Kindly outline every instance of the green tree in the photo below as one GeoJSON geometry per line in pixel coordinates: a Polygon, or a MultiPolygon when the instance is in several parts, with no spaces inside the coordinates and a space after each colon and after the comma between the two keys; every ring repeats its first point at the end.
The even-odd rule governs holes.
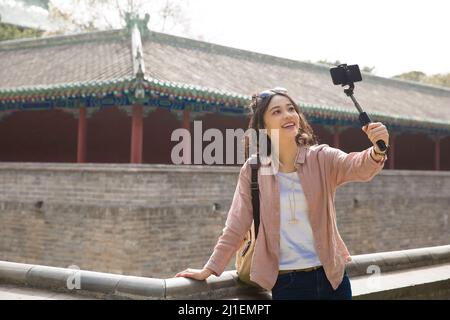
{"type": "Polygon", "coordinates": [[[406,80],[420,82],[424,80],[427,76],[426,74],[420,71],[412,71],[404,73],[394,76],[393,78],[406,80]]]}
{"type": "Polygon", "coordinates": [[[423,82],[433,85],[441,86],[450,87],[450,73],[446,73],[448,74],[435,74],[428,77],[423,82]]]}
{"type": "Polygon", "coordinates": [[[146,13],[150,14],[150,23],[153,30],[163,32],[169,32],[176,28],[181,29],[185,32],[189,31],[190,21],[187,17],[185,11],[189,1],[175,0],[155,0],[151,1],[145,0],[65,0],[64,2],[56,0],[50,0],[49,7],[50,19],[62,27],[53,34],[73,32],[87,32],[91,31],[117,29],[125,27],[125,17],[128,12],[133,16],[139,16],[143,17],[146,13]]]}
{"type": "Polygon", "coordinates": [[[366,73],[374,73],[375,67],[375,66],[372,67],[364,66],[362,70],[360,70],[366,73]]]}
{"type": "Polygon", "coordinates": [[[438,86],[450,87],[450,73],[444,74],[437,74],[431,75],[429,76],[424,73],[420,71],[411,71],[409,72],[403,73],[395,76],[392,78],[407,80],[427,84],[438,86]]]}
{"type": "Polygon", "coordinates": [[[321,59],[323,60],[318,60],[317,63],[322,64],[328,65],[331,66],[336,66],[342,64],[339,60],[337,60],[334,62],[332,62],[326,59],[321,59]]]}
{"type": "Polygon", "coordinates": [[[43,33],[43,31],[29,28],[25,28],[13,25],[1,23],[0,21],[0,41],[2,41],[23,38],[27,38],[40,37],[43,33]]]}

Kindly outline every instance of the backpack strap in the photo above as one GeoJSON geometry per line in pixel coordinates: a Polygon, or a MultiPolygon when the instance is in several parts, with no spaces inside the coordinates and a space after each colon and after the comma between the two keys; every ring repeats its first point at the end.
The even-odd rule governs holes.
{"type": "Polygon", "coordinates": [[[253,213],[253,217],[255,228],[255,240],[258,234],[260,222],[260,208],[259,193],[258,174],[258,170],[260,166],[260,161],[259,154],[255,154],[251,156],[250,164],[252,172],[251,175],[251,189],[252,199],[253,213]]]}

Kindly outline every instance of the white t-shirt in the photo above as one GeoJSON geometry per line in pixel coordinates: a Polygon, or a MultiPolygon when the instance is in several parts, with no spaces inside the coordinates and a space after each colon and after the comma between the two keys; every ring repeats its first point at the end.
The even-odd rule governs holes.
{"type": "Polygon", "coordinates": [[[297,172],[288,173],[278,172],[277,175],[280,192],[280,260],[279,270],[283,270],[302,269],[321,265],[321,263],[315,249],[313,236],[307,212],[307,202],[297,172]]]}

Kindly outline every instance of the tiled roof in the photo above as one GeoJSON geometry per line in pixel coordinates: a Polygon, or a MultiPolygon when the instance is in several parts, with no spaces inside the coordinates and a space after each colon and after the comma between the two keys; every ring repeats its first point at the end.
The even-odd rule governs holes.
{"type": "Polygon", "coordinates": [[[132,76],[131,43],[125,32],[121,31],[100,32],[80,35],[56,37],[22,41],[10,41],[0,42],[0,89],[24,87],[61,85],[70,83],[113,80],[132,76]]]}
{"type": "MultiPolygon", "coordinates": [[[[263,89],[278,86],[285,87],[302,107],[324,118],[342,117],[353,118],[358,114],[351,101],[343,92],[343,88],[332,84],[328,66],[296,61],[179,37],[155,32],[150,32],[142,37],[146,95],[156,99],[160,95],[187,105],[190,101],[220,106],[211,110],[230,110],[234,108],[242,109],[249,101],[251,94],[263,89]]],[[[123,90],[126,95],[129,88],[133,91],[134,80],[130,32],[126,29],[67,36],[0,42],[0,108],[2,99],[13,103],[22,100],[43,101],[56,95],[73,98],[93,94],[99,89],[103,95],[123,90]]],[[[356,83],[355,96],[373,120],[382,121],[386,119],[400,125],[406,125],[410,122],[426,127],[450,129],[450,89],[443,88],[363,74],[364,82],[356,83]]],[[[5,111],[13,108],[5,105],[5,111]]]]}
{"type": "MultiPolygon", "coordinates": [[[[155,78],[202,86],[249,95],[266,88],[278,86],[285,87],[296,100],[308,104],[325,106],[357,112],[349,97],[344,94],[343,88],[332,84],[328,66],[302,62],[216,45],[199,41],[153,32],[144,41],[144,56],[147,74],[155,78]]],[[[370,114],[384,114],[389,116],[450,123],[450,89],[435,87],[405,81],[383,78],[363,73],[363,82],[356,83],[355,96],[365,111],[370,114]]]]}

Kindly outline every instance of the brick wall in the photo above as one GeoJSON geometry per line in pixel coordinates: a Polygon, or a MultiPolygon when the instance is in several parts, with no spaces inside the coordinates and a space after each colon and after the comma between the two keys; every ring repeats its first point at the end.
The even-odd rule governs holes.
{"type": "MultiPolygon", "coordinates": [[[[234,191],[239,169],[230,167],[101,164],[82,164],[0,163],[0,260],[65,267],[76,265],[83,269],[155,277],[169,277],[187,267],[200,268],[207,260],[222,230],[234,191]]],[[[450,239],[448,219],[450,211],[450,172],[401,171],[385,170],[368,183],[350,183],[340,187],[335,195],[339,230],[351,253],[359,254],[448,244],[450,239]]],[[[234,267],[231,260],[229,268],[234,267]]]]}

